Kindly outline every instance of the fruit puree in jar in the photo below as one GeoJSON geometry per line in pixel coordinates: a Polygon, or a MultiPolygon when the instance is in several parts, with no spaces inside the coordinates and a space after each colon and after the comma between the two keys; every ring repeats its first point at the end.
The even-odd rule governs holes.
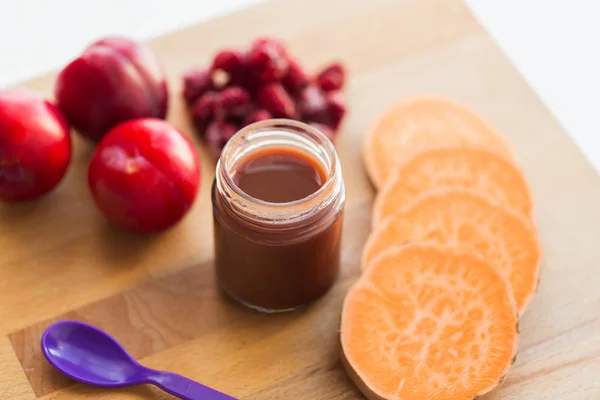
{"type": "Polygon", "coordinates": [[[337,185],[337,192],[332,191],[331,173],[321,161],[304,150],[291,146],[272,145],[252,151],[237,161],[229,173],[233,185],[246,196],[249,203],[256,202],[261,206],[273,211],[272,220],[264,219],[258,222],[240,212],[232,212],[226,196],[222,196],[217,189],[213,187],[215,254],[215,266],[218,281],[223,290],[231,296],[244,304],[263,311],[281,311],[293,309],[311,303],[327,292],[338,275],[340,260],[340,247],[344,196],[342,182],[337,185]],[[279,218],[278,209],[285,209],[286,218],[279,218]],[[328,202],[321,201],[326,197],[328,202]]]}

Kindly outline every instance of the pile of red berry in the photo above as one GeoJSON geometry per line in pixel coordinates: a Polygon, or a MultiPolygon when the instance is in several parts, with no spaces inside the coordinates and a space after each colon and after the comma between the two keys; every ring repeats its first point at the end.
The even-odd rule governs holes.
{"type": "Polygon", "coordinates": [[[281,42],[272,38],[261,38],[254,41],[247,52],[232,50],[221,50],[215,57],[209,69],[192,68],[183,74],[183,95],[188,106],[196,130],[205,141],[212,156],[217,159],[226,143],[240,128],[255,122],[272,118],[285,118],[299,120],[317,127],[332,140],[346,112],[346,106],[340,91],[344,84],[345,72],[341,64],[333,63],[314,76],[309,75],[295,58],[291,56],[281,42]]]}

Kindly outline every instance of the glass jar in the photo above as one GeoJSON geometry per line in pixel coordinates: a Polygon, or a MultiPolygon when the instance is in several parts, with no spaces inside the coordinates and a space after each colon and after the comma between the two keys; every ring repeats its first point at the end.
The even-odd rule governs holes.
{"type": "MultiPolygon", "coordinates": [[[[244,305],[262,311],[271,312],[292,310],[315,301],[327,292],[336,280],[339,270],[345,189],[339,161],[333,145],[325,135],[311,126],[293,120],[275,119],[255,123],[240,130],[226,145],[217,164],[216,175],[212,190],[216,276],[219,285],[227,294],[244,305]],[[324,180],[317,190],[303,198],[286,202],[271,202],[252,197],[239,187],[236,178],[244,164],[260,155],[281,152],[299,155],[312,163],[315,169],[323,172],[324,180]]],[[[275,189],[292,183],[274,180],[267,183],[275,189]]]]}

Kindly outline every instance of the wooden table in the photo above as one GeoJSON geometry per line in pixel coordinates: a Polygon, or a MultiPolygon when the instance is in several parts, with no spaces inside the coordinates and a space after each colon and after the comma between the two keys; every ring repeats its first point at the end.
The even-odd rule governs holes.
{"type": "MultiPolygon", "coordinates": [[[[198,142],[203,171],[202,190],[190,214],[176,228],[158,236],[142,237],[122,232],[107,225],[92,203],[86,184],[86,169],[93,147],[76,137],[72,167],[58,189],[41,200],[25,204],[0,206],[0,399],[117,399],[171,398],[150,387],[106,391],[75,384],[50,369],[39,351],[39,336],[50,322],[66,318],[82,319],[111,332],[145,365],[176,371],[244,399],[359,399],[360,395],[339,366],[337,333],[342,298],[357,274],[361,249],[368,232],[373,193],[359,160],[362,135],[380,112],[406,95],[428,93],[448,95],[477,109],[512,140],[530,181],[536,203],[536,214],[545,256],[539,292],[522,321],[521,349],[517,361],[503,386],[485,399],[599,399],[600,395],[600,183],[596,173],[464,5],[457,0],[290,0],[269,3],[160,38],[151,43],[168,70],[172,98],[169,120],[192,136],[179,96],[181,71],[191,64],[206,64],[216,50],[227,45],[244,46],[256,35],[270,34],[282,37],[303,61],[315,68],[336,57],[344,61],[352,74],[347,90],[351,110],[337,144],[347,186],[347,199],[342,274],[338,283],[327,296],[304,312],[271,316],[250,312],[224,299],[215,288],[212,266],[211,215],[209,192],[214,166],[198,142]]],[[[51,95],[54,75],[47,75],[26,85],[51,95]]]]}

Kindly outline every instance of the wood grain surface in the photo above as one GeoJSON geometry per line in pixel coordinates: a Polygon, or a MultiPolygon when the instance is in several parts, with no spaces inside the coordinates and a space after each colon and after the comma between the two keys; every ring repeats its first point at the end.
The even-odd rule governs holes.
{"type": "MultiPolygon", "coordinates": [[[[337,144],[347,186],[347,208],[343,246],[343,274],[329,294],[306,310],[284,315],[262,315],[237,306],[221,295],[214,283],[212,263],[212,227],[209,191],[214,167],[199,142],[195,142],[203,161],[203,182],[198,200],[182,224],[163,234],[147,238],[125,233],[107,225],[92,203],[86,184],[86,167],[93,148],[75,136],[75,152],[71,168],[58,189],[39,201],[17,205],[0,205],[0,399],[172,399],[151,387],[104,391],[71,382],[50,369],[38,350],[41,333],[50,322],[68,317],[90,322],[115,335],[144,365],[178,372],[242,399],[289,399],[334,400],[362,398],[340,368],[338,353],[339,316],[343,296],[357,275],[361,249],[368,233],[373,191],[360,164],[361,137],[379,113],[406,95],[440,93],[470,105],[503,131],[514,145],[532,187],[545,260],[538,294],[521,322],[521,344],[517,362],[503,385],[484,399],[600,399],[600,201],[600,181],[597,174],[463,4],[457,0],[284,0],[271,2],[160,38],[151,43],[168,71],[172,100],[168,120],[193,137],[179,97],[181,71],[191,64],[205,65],[216,50],[225,46],[245,46],[254,35],[279,35],[308,66],[317,68],[333,58],[344,60],[352,76],[346,90],[351,109],[337,144]]],[[[32,88],[51,95],[54,74],[26,83],[32,88]]]]}

